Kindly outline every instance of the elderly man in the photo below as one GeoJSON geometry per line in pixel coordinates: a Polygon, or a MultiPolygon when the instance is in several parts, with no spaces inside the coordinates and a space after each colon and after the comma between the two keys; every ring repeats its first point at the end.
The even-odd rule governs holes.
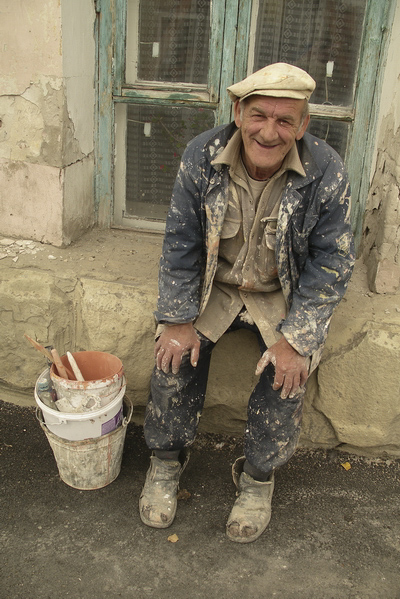
{"type": "Polygon", "coordinates": [[[205,396],[211,352],[217,341],[225,332],[245,328],[256,333],[262,354],[255,371],[260,378],[249,399],[247,424],[244,435],[244,456],[233,465],[233,477],[239,493],[227,522],[226,534],[233,541],[245,543],[256,540],[269,524],[275,470],[287,462],[295,450],[299,436],[306,379],[318,363],[333,311],[344,294],[354,264],[353,245],[349,216],[350,194],[348,179],[341,159],[329,145],[305,132],[309,123],[308,102],[316,83],[306,72],[292,65],[277,63],[264,68],[227,89],[234,104],[234,123],[205,132],[190,142],[184,153],[172,195],[160,267],[155,363],[144,427],[146,441],[153,454],[139,503],[141,520],[147,525],[158,528],[169,527],[175,518],[179,478],[187,461],[187,448],[193,443],[205,396]]]}

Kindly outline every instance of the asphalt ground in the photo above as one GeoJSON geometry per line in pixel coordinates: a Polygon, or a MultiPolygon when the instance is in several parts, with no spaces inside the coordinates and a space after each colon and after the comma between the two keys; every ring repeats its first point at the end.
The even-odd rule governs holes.
{"type": "Polygon", "coordinates": [[[141,523],[138,512],[138,499],[148,465],[149,454],[139,425],[129,423],[120,474],[112,484],[95,491],[81,491],[68,486],[60,478],[56,462],[46,436],[36,418],[34,409],[0,400],[1,462],[1,520],[0,599],[112,599],[116,598],[155,599],[256,599],[400,599],[400,461],[390,457],[368,458],[332,451],[299,449],[289,463],[277,473],[271,524],[259,540],[247,545],[233,543],[225,537],[225,523],[236,495],[230,472],[232,462],[241,455],[241,439],[200,433],[191,453],[191,458],[181,480],[181,488],[186,490],[179,502],[176,520],[168,530],[150,529],[141,523]]]}

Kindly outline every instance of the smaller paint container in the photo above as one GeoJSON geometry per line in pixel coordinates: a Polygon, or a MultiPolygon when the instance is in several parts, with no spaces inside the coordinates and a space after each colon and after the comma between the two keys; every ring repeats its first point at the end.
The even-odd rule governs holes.
{"type": "Polygon", "coordinates": [[[41,380],[45,379],[48,373],[48,368],[40,376],[36,384],[34,393],[36,402],[43,414],[44,421],[49,431],[61,438],[71,440],[80,440],[96,438],[111,432],[120,426],[123,418],[123,401],[126,389],[125,378],[122,379],[122,386],[114,399],[98,410],[87,412],[73,412],[75,413],[62,412],[56,409],[52,409],[41,401],[37,390],[41,380]]]}
{"type": "MultiPolygon", "coordinates": [[[[65,379],[59,376],[54,363],[50,369],[50,376],[56,393],[59,400],[65,400],[74,406],[85,405],[90,402],[95,404],[96,408],[104,406],[113,400],[120,392],[124,376],[122,361],[117,357],[109,353],[96,351],[84,351],[71,353],[76,362],[85,380],[80,382],[75,379],[65,379]]],[[[62,355],[61,361],[65,367],[71,369],[67,355],[62,355]]]]}
{"type": "Polygon", "coordinates": [[[132,415],[133,407],[131,401],[125,396],[124,401],[125,413],[121,425],[116,429],[100,437],[82,440],[69,440],[61,438],[50,431],[44,420],[42,411],[37,407],[36,414],[37,418],[49,442],[56,461],[60,477],[68,485],[79,490],[93,490],[103,488],[115,480],[120,472],[127,427],[132,415]]]}

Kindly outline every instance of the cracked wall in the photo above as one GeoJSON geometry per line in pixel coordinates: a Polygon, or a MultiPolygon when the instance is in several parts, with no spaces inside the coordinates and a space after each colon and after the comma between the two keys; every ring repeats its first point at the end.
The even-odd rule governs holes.
{"type": "Polygon", "coordinates": [[[391,39],[385,66],[385,74],[383,84],[384,93],[381,94],[377,133],[375,172],[371,181],[363,230],[363,257],[368,269],[368,283],[371,291],[378,293],[397,293],[400,289],[400,145],[400,73],[398,57],[400,42],[400,3],[398,3],[391,31],[391,39]]]}
{"type": "Polygon", "coordinates": [[[18,237],[26,237],[60,246],[68,244],[94,223],[94,187],[93,183],[94,143],[94,117],[95,95],[94,85],[95,57],[94,25],[95,15],[92,0],[47,1],[33,0],[28,3],[5,0],[2,4],[0,26],[2,45],[0,54],[0,187],[2,191],[0,199],[0,226],[2,234],[18,237]]]}

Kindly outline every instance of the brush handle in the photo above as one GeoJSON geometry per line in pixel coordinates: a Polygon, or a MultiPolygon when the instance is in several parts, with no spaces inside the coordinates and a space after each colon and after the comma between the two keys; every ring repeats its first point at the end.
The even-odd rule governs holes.
{"type": "Polygon", "coordinates": [[[61,361],[60,357],[56,349],[52,349],[51,352],[55,366],[56,366],[58,373],[61,378],[68,379],[68,374],[64,366],[61,361]]]}
{"type": "Polygon", "coordinates": [[[36,341],[26,334],[24,334],[24,337],[31,343],[33,347],[42,353],[46,358],[52,362],[53,362],[53,358],[49,351],[44,347],[41,345],[36,341]]]}

